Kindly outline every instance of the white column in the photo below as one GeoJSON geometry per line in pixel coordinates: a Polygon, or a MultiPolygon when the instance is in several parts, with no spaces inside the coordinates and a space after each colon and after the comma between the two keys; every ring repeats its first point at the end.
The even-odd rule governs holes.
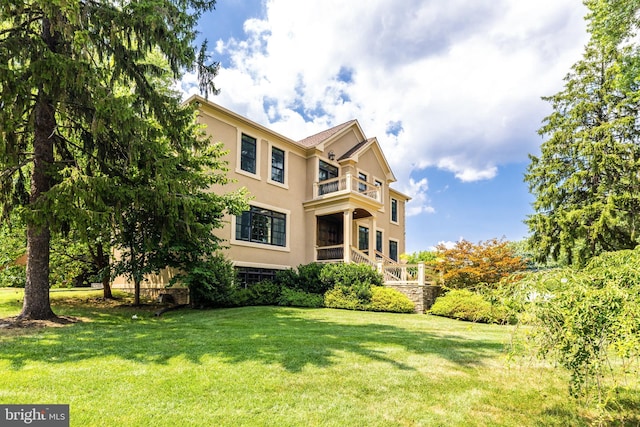
{"type": "Polygon", "coordinates": [[[370,224],[369,241],[369,259],[374,262],[376,262],[376,256],[375,252],[376,248],[376,218],[375,216],[371,216],[370,224]]]}
{"type": "Polygon", "coordinates": [[[424,262],[419,262],[418,265],[418,282],[419,286],[424,286],[425,284],[425,266],[424,262]]]}
{"type": "Polygon", "coordinates": [[[346,264],[350,262],[350,252],[352,237],[352,213],[351,209],[343,211],[343,260],[346,264]]]}

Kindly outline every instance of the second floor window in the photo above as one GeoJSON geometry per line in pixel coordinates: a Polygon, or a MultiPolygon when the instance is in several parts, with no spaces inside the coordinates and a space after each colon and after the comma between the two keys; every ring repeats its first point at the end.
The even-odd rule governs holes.
{"type": "Polygon", "coordinates": [[[276,182],[283,183],[285,182],[285,155],[284,151],[274,147],[272,149],[271,172],[271,180],[276,182]]]}
{"type": "Polygon", "coordinates": [[[323,181],[338,177],[338,168],[321,160],[319,162],[319,181],[323,181]]]}
{"type": "Polygon", "coordinates": [[[395,223],[399,222],[398,221],[398,202],[397,200],[392,198],[391,201],[391,221],[395,223]]]}
{"type": "Polygon", "coordinates": [[[363,173],[359,172],[358,175],[359,182],[358,183],[358,188],[359,192],[366,192],[367,190],[367,185],[366,183],[367,179],[367,175],[363,173]]]}
{"type": "Polygon", "coordinates": [[[242,134],[240,168],[244,171],[254,174],[256,173],[256,158],[257,144],[256,139],[247,135],[242,134]]]}
{"type": "Polygon", "coordinates": [[[253,206],[247,211],[236,217],[236,240],[240,240],[277,246],[286,246],[286,215],[281,213],[253,206]]]}

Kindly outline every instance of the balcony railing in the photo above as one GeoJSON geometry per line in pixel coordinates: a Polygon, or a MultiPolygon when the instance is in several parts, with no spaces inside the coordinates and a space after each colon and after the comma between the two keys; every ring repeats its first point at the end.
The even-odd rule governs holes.
{"type": "Polygon", "coordinates": [[[346,175],[319,182],[314,183],[314,198],[319,198],[331,194],[356,192],[382,203],[381,191],[380,187],[362,180],[350,174],[346,174],[346,175]]]}
{"type": "Polygon", "coordinates": [[[344,245],[335,245],[332,246],[317,247],[317,261],[330,261],[343,260],[344,256],[344,245]]]}

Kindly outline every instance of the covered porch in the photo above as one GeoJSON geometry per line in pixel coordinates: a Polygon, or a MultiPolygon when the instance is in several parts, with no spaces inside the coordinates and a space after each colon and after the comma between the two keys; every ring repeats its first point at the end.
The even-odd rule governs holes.
{"type": "Polygon", "coordinates": [[[382,255],[378,247],[382,242],[376,242],[376,217],[364,208],[348,208],[339,212],[317,215],[315,216],[316,228],[315,260],[319,262],[366,262],[374,264],[382,255]]]}

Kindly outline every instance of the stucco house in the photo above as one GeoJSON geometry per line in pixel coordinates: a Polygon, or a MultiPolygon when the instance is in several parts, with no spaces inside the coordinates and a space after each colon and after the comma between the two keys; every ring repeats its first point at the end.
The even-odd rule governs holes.
{"type": "MultiPolygon", "coordinates": [[[[410,197],[390,187],[396,179],[376,138],[367,137],[357,120],[349,121],[301,140],[294,140],[199,96],[193,96],[185,102],[196,103],[200,121],[214,142],[222,142],[228,152],[229,175],[235,182],[224,187],[211,190],[225,192],[245,186],[251,195],[250,209],[239,215],[225,218],[225,226],[216,233],[227,242],[226,256],[234,263],[241,281],[248,284],[273,277],[276,271],[314,262],[366,262],[377,268],[398,266],[399,255],[405,251],[405,206],[410,197]]],[[[115,280],[114,288],[128,288],[127,284],[115,280]]],[[[394,271],[386,269],[386,277],[394,279],[394,271]]],[[[399,272],[395,277],[400,281],[399,272]]]]}
{"type": "Polygon", "coordinates": [[[221,141],[229,152],[226,159],[229,163],[230,175],[236,182],[229,187],[246,187],[252,196],[250,210],[235,218],[228,218],[227,225],[219,235],[229,242],[228,256],[234,263],[243,279],[252,282],[272,275],[275,270],[288,268],[316,261],[353,261],[354,256],[363,256],[376,263],[376,257],[396,261],[405,248],[405,205],[409,198],[390,187],[395,178],[377,140],[366,136],[356,120],[349,121],[299,141],[288,138],[218,105],[198,97],[193,97],[187,102],[198,102],[201,120],[214,141],[221,141]]]}

